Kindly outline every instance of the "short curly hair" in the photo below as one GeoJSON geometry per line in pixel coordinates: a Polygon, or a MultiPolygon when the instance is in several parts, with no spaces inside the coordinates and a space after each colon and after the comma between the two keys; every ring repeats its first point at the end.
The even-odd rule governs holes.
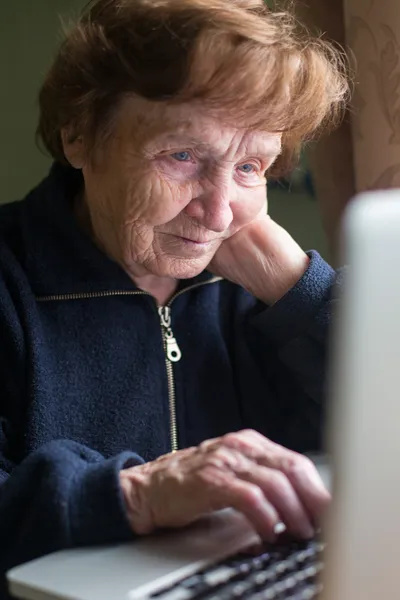
{"type": "Polygon", "coordinates": [[[91,0],[75,25],[68,31],[42,86],[39,96],[40,117],[37,132],[38,138],[55,160],[65,162],[61,133],[67,128],[72,139],[83,134],[92,150],[104,133],[121,99],[128,95],[136,95],[158,102],[180,103],[196,100],[212,107],[220,107],[238,123],[271,132],[282,132],[282,154],[274,166],[275,174],[283,172],[298,152],[302,142],[324,129],[337,123],[342,116],[349,92],[345,55],[329,43],[314,37],[298,24],[290,11],[272,10],[261,0],[91,0]]]}

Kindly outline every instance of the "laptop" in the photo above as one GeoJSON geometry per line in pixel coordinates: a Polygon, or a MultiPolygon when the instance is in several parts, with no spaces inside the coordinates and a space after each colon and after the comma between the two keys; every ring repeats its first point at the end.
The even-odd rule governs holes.
{"type": "MultiPolygon", "coordinates": [[[[327,600],[393,600],[400,597],[400,373],[400,190],[362,194],[350,204],[345,216],[343,237],[344,259],[350,265],[339,311],[332,352],[330,407],[327,447],[332,458],[331,466],[333,501],[321,535],[312,540],[304,542],[282,538],[276,545],[262,545],[244,517],[232,510],[219,511],[183,530],[155,535],[130,544],[62,551],[13,569],[8,574],[9,590],[15,597],[25,600],[131,600],[144,599],[171,600],[247,598],[253,600],[309,600],[316,598],[327,600]]],[[[320,460],[317,465],[329,485],[329,472],[320,460]]]]}

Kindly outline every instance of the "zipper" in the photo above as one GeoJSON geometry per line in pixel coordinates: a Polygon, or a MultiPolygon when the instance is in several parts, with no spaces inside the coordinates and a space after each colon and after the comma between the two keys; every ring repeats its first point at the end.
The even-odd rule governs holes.
{"type": "Polygon", "coordinates": [[[222,278],[216,276],[209,280],[191,285],[181,290],[172,296],[167,305],[158,307],[158,311],[160,318],[163,341],[166,357],[165,357],[167,377],[169,402],[170,426],[171,451],[175,452],[179,449],[178,434],[178,429],[176,413],[176,393],[174,377],[173,363],[179,362],[182,358],[182,354],[172,330],[171,311],[171,304],[181,295],[196,288],[222,280],[222,278]]]}
{"type": "Polygon", "coordinates": [[[182,356],[181,351],[173,334],[171,327],[171,310],[169,306],[160,306],[158,309],[158,313],[160,317],[164,347],[167,359],[171,362],[179,362],[182,356]]]}
{"type": "Polygon", "coordinates": [[[79,293],[70,293],[58,295],[37,296],[35,301],[39,302],[64,301],[86,299],[102,298],[107,297],[122,296],[145,295],[152,296],[146,292],[139,290],[112,290],[110,291],[95,292],[79,293]]]}
{"type": "Polygon", "coordinates": [[[181,358],[182,354],[171,329],[171,310],[169,306],[160,306],[158,309],[161,325],[161,330],[165,355],[165,363],[166,367],[168,391],[170,424],[170,431],[171,451],[175,453],[178,449],[178,432],[176,412],[176,399],[174,373],[172,363],[178,362],[181,358]]]}
{"type": "MultiPolygon", "coordinates": [[[[178,431],[176,411],[176,396],[173,363],[179,362],[183,356],[172,330],[171,305],[177,298],[187,292],[199,287],[220,281],[224,278],[216,276],[207,281],[197,283],[187,287],[174,294],[165,306],[158,306],[158,313],[160,320],[163,345],[165,354],[170,420],[170,429],[171,451],[175,452],[179,449],[178,436],[178,431]]],[[[78,293],[56,295],[40,296],[35,299],[39,302],[63,301],[121,296],[146,295],[153,297],[149,293],[139,290],[115,290],[111,291],[78,293]]]]}
{"type": "Polygon", "coordinates": [[[168,385],[170,424],[171,452],[175,452],[179,449],[178,434],[178,430],[176,414],[176,394],[174,376],[173,363],[179,362],[182,357],[181,351],[172,330],[171,322],[171,305],[181,295],[196,288],[222,280],[222,278],[216,276],[207,281],[194,284],[183,289],[173,295],[166,306],[162,306],[158,309],[161,322],[161,326],[166,357],[165,359],[168,385]]]}

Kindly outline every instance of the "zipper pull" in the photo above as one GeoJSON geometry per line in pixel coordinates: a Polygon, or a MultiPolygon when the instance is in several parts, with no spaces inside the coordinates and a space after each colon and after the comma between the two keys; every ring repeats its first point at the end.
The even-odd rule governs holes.
{"type": "Polygon", "coordinates": [[[166,350],[167,358],[172,362],[178,362],[181,358],[182,354],[177,342],[173,334],[171,327],[171,314],[170,307],[167,306],[163,307],[159,307],[158,311],[163,329],[164,333],[164,337],[166,345],[166,350]]]}

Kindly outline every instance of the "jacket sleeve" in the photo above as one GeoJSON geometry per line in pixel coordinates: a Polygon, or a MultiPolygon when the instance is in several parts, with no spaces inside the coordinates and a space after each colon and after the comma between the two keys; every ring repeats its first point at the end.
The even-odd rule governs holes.
{"type": "Polygon", "coordinates": [[[24,332],[19,315],[18,302],[23,290],[16,289],[17,283],[8,281],[5,273],[1,271],[0,276],[0,598],[6,597],[5,572],[11,567],[56,550],[74,546],[124,541],[133,538],[126,515],[118,475],[120,470],[144,462],[136,454],[127,452],[108,459],[89,448],[71,441],[59,440],[48,443],[25,457],[22,450],[25,444],[18,425],[27,409],[24,400],[24,384],[27,363],[25,353],[24,332]]]}
{"type": "MultiPolygon", "coordinates": [[[[300,451],[319,451],[324,431],[325,405],[327,388],[330,327],[343,274],[335,272],[314,250],[309,255],[311,260],[307,271],[298,283],[279,301],[271,307],[264,307],[251,319],[251,323],[261,335],[265,344],[260,344],[260,348],[272,347],[279,364],[274,369],[274,390],[282,411],[286,432],[282,439],[283,443],[300,451]]],[[[271,370],[265,369],[270,374],[271,370]]]]}
{"type": "Polygon", "coordinates": [[[141,462],[140,458],[131,453],[124,453],[107,460],[97,453],[77,443],[61,440],[51,442],[32,453],[15,468],[6,455],[7,442],[3,434],[0,440],[3,450],[0,460],[0,565],[3,573],[11,567],[56,550],[76,546],[128,541],[133,537],[126,516],[118,476],[120,470],[141,462]]]}

